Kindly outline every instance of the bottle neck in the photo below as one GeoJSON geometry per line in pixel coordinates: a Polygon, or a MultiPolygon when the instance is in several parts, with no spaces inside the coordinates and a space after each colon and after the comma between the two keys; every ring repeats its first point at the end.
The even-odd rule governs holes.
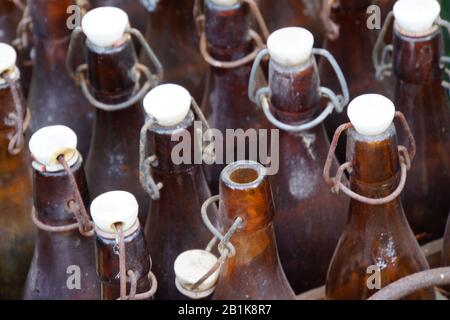
{"type": "Polygon", "coordinates": [[[177,126],[169,127],[154,126],[151,130],[151,138],[150,145],[153,152],[157,159],[157,164],[151,168],[155,173],[163,175],[172,174],[179,174],[191,171],[194,167],[195,160],[196,146],[199,146],[199,140],[201,140],[194,127],[194,115],[190,111],[186,118],[179,124],[177,126]]]}
{"type": "Polygon", "coordinates": [[[39,0],[28,0],[29,9],[32,20],[34,33],[35,37],[39,39],[58,39],[70,36],[70,31],[67,25],[68,17],[67,10],[69,6],[76,5],[76,0],[49,0],[45,1],[39,0]]]}
{"type": "Polygon", "coordinates": [[[400,33],[397,27],[395,27],[393,41],[393,55],[394,73],[399,80],[409,83],[420,84],[437,81],[441,82],[443,75],[443,71],[440,65],[440,60],[443,55],[443,44],[442,33],[439,28],[427,35],[419,37],[412,37],[400,33]]]}
{"type": "Polygon", "coordinates": [[[279,120],[289,123],[298,123],[305,122],[311,119],[320,112],[320,104],[321,98],[319,92],[320,82],[317,65],[314,57],[301,66],[289,68],[284,67],[271,60],[269,64],[269,86],[272,92],[272,96],[271,100],[275,115],[279,120]]]}
{"type": "Polygon", "coordinates": [[[86,43],[86,58],[88,66],[88,74],[90,89],[96,99],[104,103],[115,104],[123,102],[127,100],[136,92],[139,79],[138,73],[136,69],[137,61],[134,45],[129,35],[125,35],[122,44],[116,47],[108,48],[99,47],[95,45],[88,40],[86,43]]]}
{"type": "MultiPolygon", "coordinates": [[[[55,173],[33,170],[34,199],[36,211],[39,218],[42,222],[51,225],[62,225],[76,222],[74,215],[68,211],[68,203],[75,200],[74,192],[69,177],[65,171],[53,172],[55,173]]],[[[88,190],[84,171],[81,158],[78,162],[71,167],[73,174],[75,178],[81,195],[86,206],[89,203],[88,190]]]]}
{"type": "MultiPolygon", "coordinates": [[[[96,240],[97,266],[97,272],[102,284],[102,299],[107,300],[114,300],[120,298],[120,278],[116,275],[120,275],[120,261],[115,249],[117,246],[115,236],[109,237],[104,237],[101,235],[97,235],[96,240]]],[[[137,282],[137,293],[142,293],[150,289],[150,285],[147,277],[151,269],[150,260],[142,230],[137,221],[136,229],[125,232],[125,249],[126,271],[132,270],[136,276],[137,282]]],[[[130,280],[127,276],[127,294],[130,289],[130,280]]]]}

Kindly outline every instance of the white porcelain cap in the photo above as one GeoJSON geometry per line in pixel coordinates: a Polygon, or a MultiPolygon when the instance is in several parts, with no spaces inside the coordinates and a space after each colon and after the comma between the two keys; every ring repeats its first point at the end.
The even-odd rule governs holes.
{"type": "Polygon", "coordinates": [[[92,219],[97,228],[107,233],[115,233],[114,224],[121,223],[124,231],[128,230],[134,226],[138,218],[138,212],[139,208],[137,200],[131,193],[123,191],[111,191],[113,192],[104,193],[93,200],[90,207],[92,219]]]}
{"type": "Polygon", "coordinates": [[[64,155],[66,162],[71,166],[76,163],[79,157],[79,154],[77,150],[77,137],[74,131],[65,126],[58,125],[56,126],[50,126],[42,128],[33,134],[29,142],[29,148],[34,160],[33,167],[38,170],[42,171],[55,172],[64,170],[63,166],[59,163],[58,158],[60,155],[64,155]]]}
{"type": "Polygon", "coordinates": [[[290,27],[286,28],[280,29],[272,33],[268,38],[267,45],[271,58],[280,65],[288,67],[297,66],[307,62],[311,55],[314,43],[314,38],[311,32],[306,29],[298,27],[290,27]]]}
{"type": "Polygon", "coordinates": [[[347,112],[351,122],[357,132],[363,135],[374,136],[382,134],[389,128],[393,121],[395,116],[395,106],[391,100],[381,95],[375,94],[366,94],[356,98],[349,104],[347,112]]]}
{"type": "Polygon", "coordinates": [[[11,46],[5,43],[0,43],[0,74],[6,71],[10,70],[14,70],[16,66],[17,54],[14,48],[11,46]]]}
{"type": "Polygon", "coordinates": [[[155,118],[159,125],[168,127],[176,125],[183,121],[189,113],[192,99],[190,94],[184,87],[174,84],[164,84],[156,87],[149,92],[144,99],[144,107],[147,114],[152,117],[155,118]]]}
{"type": "Polygon", "coordinates": [[[232,6],[240,2],[240,0],[210,0],[214,3],[218,5],[225,6],[232,6]]]}
{"type": "MultiPolygon", "coordinates": [[[[209,252],[204,250],[189,250],[191,251],[186,251],[179,255],[175,261],[174,265],[174,269],[177,280],[182,287],[188,289],[199,280],[215,265],[218,260],[216,256],[209,252]]],[[[207,291],[215,287],[220,271],[219,267],[207,280],[198,287],[196,291],[207,291]]]]}
{"type": "Polygon", "coordinates": [[[423,33],[430,30],[440,13],[441,8],[439,2],[436,0],[400,0],[395,3],[393,11],[397,23],[401,30],[407,33],[423,33]]]}
{"type": "Polygon", "coordinates": [[[114,7],[100,7],[87,12],[82,21],[82,27],[83,31],[89,40],[96,45],[102,47],[111,47],[119,41],[124,35],[125,31],[129,24],[129,19],[127,13],[121,9],[114,7]]]}

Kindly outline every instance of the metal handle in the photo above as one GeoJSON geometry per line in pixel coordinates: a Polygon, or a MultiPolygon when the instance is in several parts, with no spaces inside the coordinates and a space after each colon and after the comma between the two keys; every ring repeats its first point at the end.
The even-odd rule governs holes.
{"type": "Polygon", "coordinates": [[[352,171],[352,163],[350,162],[345,163],[338,168],[336,176],[333,179],[330,175],[331,168],[333,161],[337,145],[340,137],[343,132],[354,127],[351,123],[341,125],[335,132],[326,161],[324,168],[323,175],[325,181],[330,186],[333,193],[338,193],[341,191],[351,198],[357,201],[371,205],[381,205],[389,203],[398,197],[403,190],[406,183],[407,172],[411,167],[411,163],[414,158],[416,151],[416,144],[410,128],[404,116],[401,112],[396,112],[396,116],[400,121],[404,129],[407,133],[410,146],[408,150],[403,146],[399,146],[398,148],[401,170],[401,178],[398,187],[389,195],[383,198],[375,199],[362,196],[354,192],[343,184],[341,180],[345,171],[352,171]]]}
{"type": "Polygon", "coordinates": [[[255,81],[260,64],[263,59],[270,54],[268,49],[264,49],[260,51],[255,59],[251,72],[249,82],[248,95],[250,100],[261,107],[266,117],[273,125],[282,130],[290,132],[302,132],[313,128],[320,124],[335,110],[340,113],[350,100],[348,86],[343,73],[337,62],[330,52],[324,49],[320,49],[314,48],[312,52],[315,55],[319,55],[327,59],[335,72],[336,75],[341,86],[343,95],[336,95],[331,89],[324,87],[320,87],[319,90],[322,97],[326,97],[330,100],[326,107],[319,116],[305,124],[297,125],[290,125],[277,120],[270,110],[270,98],[272,94],[271,89],[268,87],[256,88],[255,81]]]}
{"type": "Polygon", "coordinates": [[[392,57],[393,45],[387,45],[386,47],[384,40],[387,33],[390,27],[394,20],[394,15],[391,10],[387,16],[382,28],[378,36],[374,47],[372,53],[372,60],[375,70],[375,76],[378,81],[382,81],[385,76],[391,76],[392,74],[393,63],[392,62],[392,57]],[[391,58],[391,61],[388,61],[389,57],[391,58]]]}

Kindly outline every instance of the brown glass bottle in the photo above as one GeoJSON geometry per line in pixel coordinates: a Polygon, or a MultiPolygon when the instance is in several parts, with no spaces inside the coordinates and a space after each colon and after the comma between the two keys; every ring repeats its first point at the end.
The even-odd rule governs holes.
{"type": "MultiPolygon", "coordinates": [[[[404,113],[410,125],[418,146],[414,165],[408,177],[407,185],[403,194],[403,202],[408,220],[414,232],[421,242],[428,241],[442,237],[450,208],[450,191],[448,187],[450,183],[450,159],[449,155],[450,145],[450,106],[446,90],[441,85],[445,73],[440,65],[440,59],[443,54],[442,32],[436,28],[432,33],[419,37],[413,37],[402,34],[394,26],[393,59],[396,82],[395,89],[395,103],[399,110],[404,113]]],[[[401,142],[405,140],[404,135],[399,136],[401,142]]]]}
{"type": "MultiPolygon", "coordinates": [[[[274,196],[275,208],[275,228],[281,261],[291,286],[298,293],[320,286],[325,282],[327,269],[338,240],[347,220],[348,199],[343,196],[334,196],[322,178],[322,167],[325,162],[330,144],[323,123],[311,129],[300,132],[291,132],[280,130],[279,151],[279,170],[277,174],[270,177],[274,196]]],[[[272,92],[272,108],[276,119],[291,126],[304,124],[316,118],[321,111],[321,97],[319,91],[320,81],[315,58],[311,57],[308,61],[299,66],[289,67],[283,66],[271,59],[269,65],[269,86],[272,92]]],[[[332,165],[337,169],[338,163],[335,158],[332,165]]]]}
{"type": "Polygon", "coordinates": [[[268,26],[271,31],[274,31],[281,28],[293,26],[304,27],[312,32],[319,43],[321,43],[324,35],[324,29],[320,19],[320,12],[322,0],[257,0],[263,14],[266,19],[268,26]]]}
{"type": "MultiPolygon", "coordinates": [[[[2,79],[5,74],[0,77],[0,116],[2,120],[0,127],[0,139],[1,143],[0,154],[0,299],[20,299],[28,268],[32,257],[35,231],[30,218],[32,206],[32,194],[31,173],[29,165],[30,159],[28,150],[23,145],[16,155],[9,152],[10,137],[17,132],[15,127],[10,125],[7,120],[10,114],[17,114],[10,86],[2,79]]],[[[22,106],[25,106],[20,87],[18,70],[16,69],[14,80],[16,90],[22,101],[22,106]]]]}
{"type": "MultiPolygon", "coordinates": [[[[203,95],[204,87],[208,66],[201,56],[198,47],[199,42],[198,40],[197,31],[193,16],[194,0],[161,0],[156,2],[156,7],[149,14],[149,22],[146,34],[146,39],[151,45],[165,69],[165,74],[164,79],[166,83],[175,83],[181,85],[187,89],[197,101],[201,101],[203,95]]],[[[143,59],[146,64],[148,63],[143,59]]]]}
{"type": "MultiPolygon", "coordinates": [[[[120,278],[116,276],[120,273],[119,257],[116,253],[117,244],[116,240],[117,238],[115,234],[107,234],[103,232],[97,233],[96,240],[97,268],[98,275],[101,281],[101,298],[104,300],[115,300],[120,298],[120,278]]],[[[126,265],[127,270],[132,270],[136,276],[137,282],[137,288],[136,293],[141,294],[149,291],[151,285],[149,281],[148,276],[151,268],[151,264],[148,253],[143,232],[139,224],[136,227],[129,230],[124,234],[126,265]]],[[[130,279],[127,280],[127,296],[130,290],[130,279]]]]}
{"type": "MultiPolygon", "coordinates": [[[[115,111],[109,111],[96,107],[96,111],[90,151],[86,163],[86,172],[92,198],[109,191],[118,189],[130,192],[137,197],[140,209],[139,213],[140,221],[144,224],[148,211],[148,196],[139,183],[139,134],[145,118],[144,111],[138,102],[128,107],[115,111]]],[[[127,33],[119,44],[109,48],[100,47],[87,40],[86,45],[86,56],[88,68],[89,89],[91,93],[99,102],[110,105],[116,105],[127,101],[136,94],[138,89],[139,75],[136,68],[137,60],[133,42],[127,33]]]]}
{"type": "MultiPolygon", "coordinates": [[[[234,68],[221,68],[210,66],[208,85],[206,86],[204,99],[202,103],[202,108],[208,115],[208,121],[211,127],[220,130],[225,138],[226,129],[241,129],[245,132],[249,129],[262,129],[271,127],[260,108],[248,99],[248,88],[249,78],[252,66],[252,62],[234,68]]],[[[227,62],[235,61],[244,57],[251,53],[255,48],[254,42],[249,35],[250,12],[247,4],[241,2],[231,6],[221,6],[216,4],[211,0],[206,0],[204,8],[205,18],[205,31],[209,54],[216,60],[227,62]]],[[[205,166],[208,183],[213,194],[218,194],[220,173],[226,164],[214,164],[205,166]]],[[[227,150],[226,146],[230,141],[223,140],[224,159],[217,159],[225,162],[225,155],[232,154],[237,156],[237,144],[234,145],[234,150],[227,150]]],[[[258,86],[264,82],[263,77],[260,73],[256,81],[258,86]]],[[[249,159],[249,152],[247,144],[245,159],[249,159]]]]}
{"type": "Polygon", "coordinates": [[[235,248],[235,255],[228,258],[222,268],[213,298],[217,300],[288,300],[295,299],[295,295],[286,278],[278,256],[277,247],[273,225],[274,212],[271,188],[264,167],[254,162],[240,161],[227,166],[222,172],[220,182],[220,208],[219,221],[223,230],[228,230],[239,216],[243,220],[243,224],[232,237],[230,242],[235,248]]]}
{"type": "Polygon", "coordinates": [[[145,34],[147,26],[148,13],[146,9],[142,4],[140,0],[90,0],[91,8],[95,8],[105,6],[111,6],[120,8],[125,11],[128,15],[132,26],[138,29],[141,33],[145,34]]]}
{"type": "MultiPolygon", "coordinates": [[[[336,249],[328,273],[326,287],[326,299],[338,299],[359,300],[366,299],[375,293],[378,289],[369,289],[369,284],[373,284],[370,277],[374,277],[375,270],[369,271],[370,266],[378,268],[381,288],[407,275],[428,269],[428,264],[409,226],[404,214],[400,196],[390,202],[380,205],[370,205],[352,199],[350,203],[349,218],[347,224],[336,249]]],[[[352,165],[353,170],[350,175],[351,190],[363,196],[376,199],[388,196],[396,189],[400,180],[400,166],[396,132],[395,128],[392,123],[388,130],[379,135],[373,136],[362,135],[352,128],[347,131],[347,156],[352,165]]],[[[431,289],[418,291],[407,298],[413,299],[434,299],[434,293],[431,289]]]]}
{"type": "Polygon", "coordinates": [[[66,12],[68,7],[75,4],[76,0],[29,0],[28,3],[33,24],[35,56],[34,61],[34,71],[28,101],[28,105],[33,115],[31,120],[30,129],[32,133],[45,126],[56,124],[63,124],[74,129],[80,141],[79,149],[83,156],[87,155],[91,138],[93,117],[93,109],[79,91],[74,82],[67,73],[65,66],[71,31],[67,28],[66,21],[69,17],[66,12]]]}
{"type": "MultiPolygon", "coordinates": [[[[149,250],[153,260],[153,269],[159,283],[155,298],[164,300],[173,299],[184,299],[175,287],[175,275],[173,267],[175,260],[180,253],[193,248],[202,248],[206,246],[212,237],[204,226],[200,215],[202,203],[211,196],[201,165],[193,164],[175,164],[172,160],[172,149],[179,143],[171,140],[174,135],[186,132],[192,137],[191,150],[194,150],[194,126],[194,115],[190,111],[186,118],[178,125],[170,127],[154,126],[150,131],[150,142],[152,153],[156,155],[158,165],[152,168],[154,180],[163,184],[159,200],[150,201],[150,213],[144,230],[149,250]]],[[[211,216],[217,213],[212,209],[211,216]]]]}
{"type": "MultiPolygon", "coordinates": [[[[24,299],[31,300],[97,300],[100,296],[100,287],[95,268],[94,237],[86,237],[80,234],[78,229],[65,232],[49,232],[39,229],[33,258],[24,292],[24,299]],[[69,284],[71,275],[80,275],[80,288],[71,288],[69,284]]],[[[35,169],[33,174],[34,194],[34,203],[39,220],[49,226],[60,226],[76,223],[74,215],[67,208],[70,201],[74,200],[74,192],[68,175],[65,171],[51,172],[40,171],[35,169]]],[[[89,202],[88,191],[81,157],[71,168],[85,205],[89,202]]]]}
{"type": "MultiPolygon", "coordinates": [[[[378,30],[369,30],[367,27],[367,9],[371,4],[373,0],[341,0],[336,8],[333,8],[330,17],[339,27],[339,36],[334,40],[326,37],[322,46],[332,53],[341,67],[344,74],[348,82],[350,97],[356,97],[362,94],[369,92],[381,94],[389,98],[393,98],[393,86],[390,78],[386,78],[381,82],[376,80],[374,67],[369,63],[372,55],[372,50],[375,44],[378,33],[378,30]]],[[[335,91],[339,89],[339,84],[335,79],[333,71],[329,64],[325,62],[320,64],[319,68],[322,85],[335,91]]],[[[345,112],[340,113],[333,113],[325,122],[325,126],[329,137],[332,137],[337,127],[346,122],[347,120],[345,112]]],[[[339,161],[345,162],[345,139],[342,139],[336,153],[339,161]]]]}

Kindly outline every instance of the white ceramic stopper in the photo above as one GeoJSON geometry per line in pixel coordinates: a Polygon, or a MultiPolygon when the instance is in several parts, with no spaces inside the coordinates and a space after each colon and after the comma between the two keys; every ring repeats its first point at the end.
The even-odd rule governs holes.
{"type": "Polygon", "coordinates": [[[11,46],[5,43],[0,43],[0,74],[6,71],[10,70],[10,71],[14,70],[16,65],[17,55],[15,49],[11,46]]]}
{"type": "Polygon", "coordinates": [[[382,134],[389,128],[393,121],[395,116],[395,106],[391,100],[381,95],[375,94],[365,94],[367,95],[362,95],[356,98],[349,104],[347,113],[353,126],[361,135],[374,136],[382,134]]]}
{"type": "Polygon", "coordinates": [[[419,34],[429,31],[440,14],[440,4],[435,0],[400,0],[395,3],[393,10],[396,22],[401,30],[409,34],[419,34]]]}
{"type": "Polygon", "coordinates": [[[89,40],[96,45],[102,47],[113,47],[124,35],[125,31],[129,24],[128,16],[125,11],[115,7],[100,7],[90,11],[83,17],[82,26],[83,31],[89,40]]]}
{"type": "MultiPolygon", "coordinates": [[[[180,285],[187,290],[205,275],[216,263],[218,259],[210,252],[203,250],[189,250],[191,251],[186,251],[179,255],[175,261],[174,265],[174,269],[177,280],[180,285]]],[[[207,291],[215,287],[220,271],[219,267],[211,276],[196,289],[196,291],[203,292],[207,291]]]]}
{"type": "Polygon", "coordinates": [[[240,0],[210,0],[214,3],[221,6],[232,6],[240,2],[240,0]]]}
{"type": "Polygon", "coordinates": [[[77,150],[77,137],[74,131],[65,126],[58,125],[56,126],[50,126],[42,128],[33,134],[29,142],[29,148],[35,162],[33,165],[36,169],[44,171],[53,172],[61,171],[65,168],[58,162],[58,157],[63,154],[65,159],[70,166],[76,163],[79,157],[79,154],[77,150]]]}
{"type": "Polygon", "coordinates": [[[175,84],[163,84],[152,89],[146,96],[143,103],[145,110],[149,116],[155,118],[159,125],[168,127],[177,125],[185,119],[189,112],[191,104],[191,94],[184,88],[175,84]]]}
{"type": "Polygon", "coordinates": [[[93,221],[97,228],[98,228],[104,232],[114,234],[116,231],[114,224],[121,223],[124,231],[128,230],[134,226],[138,218],[138,212],[139,208],[137,200],[131,193],[123,191],[111,191],[113,192],[104,193],[93,200],[90,208],[93,221]]]}
{"type": "Polygon", "coordinates": [[[297,66],[307,62],[311,55],[314,43],[314,38],[311,32],[306,29],[298,27],[289,27],[287,28],[279,29],[271,34],[267,41],[267,45],[271,58],[277,63],[283,66],[290,67],[297,66]]]}

